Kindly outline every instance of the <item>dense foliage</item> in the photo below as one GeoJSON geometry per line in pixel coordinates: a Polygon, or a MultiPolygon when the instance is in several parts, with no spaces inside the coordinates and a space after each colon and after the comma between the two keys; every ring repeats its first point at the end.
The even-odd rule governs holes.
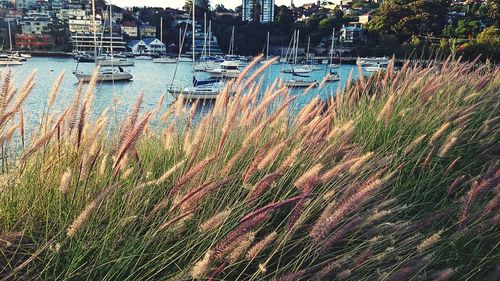
{"type": "Polygon", "coordinates": [[[190,279],[261,280],[499,280],[500,208],[499,117],[500,69],[488,66],[447,60],[442,64],[423,67],[407,63],[395,73],[392,62],[387,71],[354,80],[324,101],[315,96],[326,88],[292,92],[277,81],[266,89],[259,88],[267,63],[246,78],[231,82],[213,104],[200,113],[197,109],[202,103],[186,104],[182,98],[165,109],[161,97],[156,109],[147,109],[141,115],[142,95],[128,117],[117,124],[104,111],[98,119],[90,118],[96,85],[94,79],[87,87],[79,86],[73,101],[61,114],[52,111],[62,74],[48,97],[44,118],[29,142],[25,143],[23,103],[36,81],[34,72],[19,90],[14,89],[10,72],[3,70],[0,97],[0,142],[4,148],[0,186],[0,278],[15,280],[186,280],[190,279]],[[311,100],[302,108],[294,108],[294,99],[301,97],[311,100]],[[119,129],[109,134],[109,125],[119,129]]]}

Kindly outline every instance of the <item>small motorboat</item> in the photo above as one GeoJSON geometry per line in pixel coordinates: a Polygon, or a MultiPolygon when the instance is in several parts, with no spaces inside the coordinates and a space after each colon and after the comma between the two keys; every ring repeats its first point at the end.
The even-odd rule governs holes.
{"type": "Polygon", "coordinates": [[[325,79],[325,81],[329,82],[340,81],[340,76],[337,72],[331,71],[329,72],[331,73],[326,74],[325,79]]]}
{"type": "Polygon", "coordinates": [[[8,55],[2,54],[0,54],[0,66],[10,66],[21,65],[24,63],[20,62],[22,61],[16,60],[12,58],[8,55]]]}

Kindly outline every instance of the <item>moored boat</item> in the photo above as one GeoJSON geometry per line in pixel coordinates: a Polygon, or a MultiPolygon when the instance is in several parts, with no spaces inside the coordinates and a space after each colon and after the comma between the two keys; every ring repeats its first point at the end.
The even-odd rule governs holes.
{"type": "Polygon", "coordinates": [[[289,79],[291,80],[287,80],[284,82],[285,86],[289,87],[298,88],[310,87],[312,85],[317,88],[318,84],[317,80],[312,80],[293,79],[289,79]]]}
{"type": "Polygon", "coordinates": [[[241,71],[239,69],[239,63],[234,61],[225,61],[217,68],[214,69],[206,72],[213,78],[236,78],[240,75],[241,71]]]}
{"type": "Polygon", "coordinates": [[[9,66],[22,65],[22,62],[18,60],[13,59],[9,56],[4,54],[0,54],[0,66],[9,66]]]}
{"type": "MultiPolygon", "coordinates": [[[[108,69],[99,69],[97,76],[97,82],[109,82],[128,81],[132,79],[133,77],[131,74],[125,71],[119,66],[118,69],[114,68],[108,69]]],[[[94,73],[88,73],[76,70],[72,72],[80,82],[90,82],[94,73]]]]}

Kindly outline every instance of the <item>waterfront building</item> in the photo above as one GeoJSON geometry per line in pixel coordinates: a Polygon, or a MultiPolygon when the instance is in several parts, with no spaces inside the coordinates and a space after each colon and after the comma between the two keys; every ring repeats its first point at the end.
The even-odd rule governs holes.
{"type": "Polygon", "coordinates": [[[258,0],[260,7],[259,19],[254,19],[254,0],[243,0],[242,5],[242,21],[259,21],[263,23],[274,22],[274,0],[258,0]]]}
{"type": "Polygon", "coordinates": [[[36,35],[41,35],[50,32],[53,24],[52,19],[52,14],[47,11],[41,11],[29,10],[26,15],[21,21],[22,31],[23,34],[36,35]]]}
{"type": "Polygon", "coordinates": [[[26,50],[40,49],[53,48],[55,45],[55,40],[52,36],[45,34],[15,34],[15,43],[16,49],[28,49],[26,50]]]}
{"type": "Polygon", "coordinates": [[[23,9],[27,10],[32,9],[34,8],[36,4],[36,0],[16,0],[15,2],[15,6],[17,10],[23,10],[23,9]]]}
{"type": "MultiPolygon", "coordinates": [[[[123,39],[123,35],[114,33],[112,37],[108,34],[104,34],[98,30],[98,33],[96,34],[97,42],[97,48],[103,53],[110,53],[112,48],[114,52],[124,52],[126,49],[126,43],[123,39]]],[[[90,33],[73,33],[71,37],[73,47],[73,51],[88,52],[93,52],[94,48],[94,37],[93,33],[89,32],[90,33]]]]}
{"type": "Polygon", "coordinates": [[[353,24],[355,25],[351,25],[347,26],[343,25],[340,31],[340,37],[341,41],[346,45],[344,46],[352,46],[357,42],[362,39],[362,35],[363,29],[358,25],[360,24],[353,24]]]}
{"type": "MultiPolygon", "coordinates": [[[[69,19],[69,31],[72,33],[92,33],[94,30],[93,21],[93,17],[88,12],[84,10],[74,9],[70,9],[69,14],[70,14],[69,19]]],[[[100,15],[96,15],[96,29],[97,31],[101,30],[102,21],[100,15]]]]}
{"type": "Polygon", "coordinates": [[[58,11],[62,9],[68,9],[68,1],[66,0],[52,0],[52,10],[58,11]]]}
{"type": "Polygon", "coordinates": [[[141,38],[147,38],[156,37],[156,27],[153,26],[146,23],[146,24],[141,25],[139,28],[139,34],[141,38]]]}
{"type": "Polygon", "coordinates": [[[371,12],[369,12],[359,16],[358,19],[359,23],[363,25],[367,24],[368,22],[372,20],[373,16],[373,13],[371,12]]]}
{"type": "Polygon", "coordinates": [[[121,33],[124,34],[125,34],[132,38],[137,38],[138,36],[138,29],[136,24],[135,23],[135,22],[130,21],[126,21],[122,23],[121,23],[120,27],[121,29],[121,33]]]}
{"type": "Polygon", "coordinates": [[[0,9],[13,9],[15,6],[15,0],[0,0],[0,9]]]}
{"type": "Polygon", "coordinates": [[[161,54],[166,52],[166,48],[165,44],[158,39],[156,38],[143,38],[145,39],[132,40],[128,42],[127,46],[134,55],[157,54],[161,54]]]}

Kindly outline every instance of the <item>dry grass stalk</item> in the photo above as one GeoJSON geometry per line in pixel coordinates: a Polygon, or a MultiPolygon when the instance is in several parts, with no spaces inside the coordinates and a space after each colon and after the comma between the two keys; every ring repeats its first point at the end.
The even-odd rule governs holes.
{"type": "Polygon", "coordinates": [[[435,132],[431,137],[429,140],[430,145],[431,144],[434,144],[436,140],[442,136],[445,131],[449,128],[450,124],[449,122],[448,122],[444,124],[439,128],[435,132]]]}
{"type": "Polygon", "coordinates": [[[355,209],[359,209],[364,202],[369,199],[370,195],[380,188],[382,184],[381,180],[375,180],[371,182],[366,184],[355,194],[347,199],[334,210],[332,214],[327,217],[322,215],[316,222],[311,230],[309,234],[316,243],[320,243],[342,219],[355,209]]]}
{"type": "Polygon", "coordinates": [[[404,153],[406,154],[413,150],[416,147],[421,143],[426,136],[426,134],[422,134],[417,137],[404,149],[404,153]]]}
{"type": "Polygon", "coordinates": [[[12,137],[15,132],[19,126],[20,125],[16,124],[11,126],[10,127],[0,134],[0,145],[1,145],[5,142],[9,141],[12,137]]]}
{"type": "Polygon", "coordinates": [[[215,156],[211,156],[201,161],[190,169],[182,176],[177,181],[172,188],[169,193],[170,196],[175,195],[178,190],[181,187],[190,180],[194,178],[197,175],[204,170],[204,168],[212,162],[215,158],[215,156]]]}
{"type": "Polygon", "coordinates": [[[158,185],[162,184],[174,173],[186,162],[185,158],[177,163],[167,171],[155,181],[155,184],[158,185]]]}
{"type": "Polygon", "coordinates": [[[319,181],[319,174],[323,166],[320,162],[312,167],[300,176],[294,183],[295,186],[301,190],[305,190],[308,186],[312,185],[319,181]]]}
{"type": "Polygon", "coordinates": [[[329,182],[335,177],[346,170],[358,161],[359,157],[349,159],[345,156],[344,159],[331,169],[327,171],[322,175],[321,175],[320,179],[322,183],[327,183],[329,182]]]}
{"type": "Polygon", "coordinates": [[[456,137],[452,137],[454,136],[450,135],[445,142],[440,148],[438,156],[441,157],[445,157],[448,152],[450,151],[457,141],[459,139],[456,137]]]}
{"type": "Polygon", "coordinates": [[[246,259],[250,261],[254,259],[263,251],[275,240],[277,236],[277,232],[273,230],[273,232],[269,234],[250,248],[247,253],[246,255],[246,259]]]}
{"type": "Polygon", "coordinates": [[[101,161],[101,162],[99,166],[99,175],[104,175],[106,170],[108,157],[109,157],[108,154],[105,154],[101,161]]]}
{"type": "Polygon", "coordinates": [[[210,264],[212,260],[213,252],[212,250],[208,250],[205,254],[203,258],[194,265],[192,270],[191,273],[191,277],[195,279],[201,279],[205,277],[209,271],[210,269],[210,264]]]}
{"type": "Polygon", "coordinates": [[[442,231],[440,231],[436,233],[422,241],[417,247],[417,251],[420,253],[421,253],[433,245],[440,239],[442,231]]]}
{"type": "Polygon", "coordinates": [[[373,152],[369,152],[364,155],[358,158],[350,168],[349,166],[349,172],[352,173],[356,173],[364,165],[374,156],[374,154],[373,152]]]}
{"type": "Polygon", "coordinates": [[[64,78],[64,71],[62,71],[57,77],[49,93],[48,101],[47,103],[50,108],[54,103],[58,92],[63,78],[64,78]]]}
{"type": "Polygon", "coordinates": [[[116,190],[119,186],[118,184],[114,184],[104,189],[92,202],[87,205],[84,209],[67,229],[67,237],[74,237],[77,232],[85,223],[89,219],[92,214],[106,198],[116,190]]]}
{"type": "Polygon", "coordinates": [[[207,232],[212,231],[218,228],[226,221],[230,214],[230,210],[226,210],[216,214],[204,222],[199,226],[199,230],[203,232],[207,232]]]}
{"type": "Polygon", "coordinates": [[[255,232],[251,231],[239,239],[241,241],[235,241],[236,246],[228,255],[226,259],[231,264],[236,262],[245,254],[247,250],[253,242],[255,238],[255,232]]]}
{"type": "Polygon", "coordinates": [[[249,194],[248,194],[246,199],[247,203],[251,203],[258,199],[261,195],[265,193],[269,188],[276,180],[277,179],[283,175],[281,172],[276,172],[267,175],[256,184],[254,185],[249,194]]]}
{"type": "Polygon", "coordinates": [[[63,194],[67,194],[71,182],[71,178],[72,172],[71,174],[71,169],[68,167],[64,173],[62,174],[60,182],[59,191],[63,194]]]}
{"type": "Polygon", "coordinates": [[[128,151],[135,147],[135,145],[144,128],[148,122],[152,114],[151,112],[147,112],[141,121],[134,129],[134,130],[129,133],[118,151],[115,162],[113,166],[114,173],[115,177],[119,169],[121,161],[125,155],[128,151]]]}
{"type": "Polygon", "coordinates": [[[300,148],[295,148],[285,159],[280,165],[277,171],[282,172],[282,173],[291,167],[295,162],[299,153],[300,153],[300,148]]]}

